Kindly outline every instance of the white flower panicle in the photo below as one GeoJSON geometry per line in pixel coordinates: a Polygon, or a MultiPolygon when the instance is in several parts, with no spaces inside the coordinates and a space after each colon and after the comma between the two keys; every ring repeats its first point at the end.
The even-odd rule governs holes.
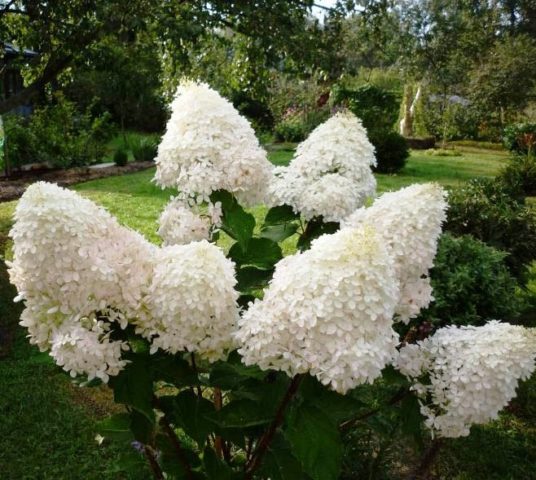
{"type": "Polygon", "coordinates": [[[396,311],[399,319],[405,322],[418,315],[419,311],[428,305],[433,298],[428,273],[433,264],[442,225],[446,216],[446,191],[436,183],[413,185],[394,192],[385,193],[376,200],[371,207],[358,209],[342,223],[343,228],[370,225],[375,227],[395,261],[395,266],[400,285],[401,296],[396,311]]]}
{"type": "Polygon", "coordinates": [[[344,229],[332,235],[325,235],[314,241],[310,250],[285,258],[278,263],[272,280],[262,300],[255,301],[243,315],[236,336],[245,365],[257,364],[263,369],[277,369],[292,375],[308,372],[333,389],[342,393],[360,384],[373,381],[393,358],[398,339],[392,328],[392,319],[398,293],[392,260],[373,229],[344,229]]]}
{"type": "Polygon", "coordinates": [[[504,408],[514,396],[519,381],[528,378],[535,369],[536,345],[536,332],[532,329],[507,324],[496,321],[489,321],[484,327],[463,327],[449,326],[438,330],[433,336],[414,344],[408,345],[402,348],[396,361],[397,368],[405,375],[413,379],[414,389],[421,398],[421,413],[427,417],[426,424],[433,432],[442,437],[457,437],[469,435],[471,424],[483,424],[497,417],[500,410],[504,408]]]}
{"type": "Polygon", "coordinates": [[[54,347],[66,370],[80,372],[84,365],[88,375],[103,378],[117,371],[121,364],[119,358],[122,345],[105,339],[103,332],[95,330],[96,316],[105,317],[125,328],[128,319],[142,315],[147,286],[152,274],[152,258],[155,248],[140,235],[119,225],[106,211],[73,192],[45,182],[39,182],[30,186],[20,200],[15,211],[15,223],[10,233],[14,243],[14,258],[9,270],[12,283],[17,287],[20,299],[25,299],[25,309],[21,317],[21,325],[27,327],[31,343],[37,344],[42,351],[54,347]],[[100,369],[96,370],[95,356],[98,350],[103,361],[100,369]],[[85,323],[93,333],[82,334],[85,323]],[[60,339],[64,347],[54,346],[55,339],[60,339]],[[68,352],[78,351],[79,359],[68,352]],[[104,354],[108,347],[114,353],[104,354]]]}
{"type": "Polygon", "coordinates": [[[270,187],[270,200],[273,205],[288,204],[308,220],[314,217],[322,216],[324,220],[338,222],[362,205],[367,198],[375,195],[376,183],[371,167],[376,165],[373,146],[368,140],[366,132],[359,119],[349,112],[339,112],[315,129],[304,142],[299,145],[295,156],[288,167],[276,169],[270,187]]]}
{"type": "Polygon", "coordinates": [[[182,82],[171,106],[172,114],[161,142],[156,159],[157,169],[155,179],[160,186],[177,188],[182,196],[200,198],[207,201],[211,192],[219,190],[231,191],[243,204],[253,205],[264,201],[272,167],[267,158],[266,153],[261,147],[249,122],[225,99],[205,84],[192,82],[182,82]]]}
{"type": "Polygon", "coordinates": [[[163,248],[157,253],[153,280],[150,289],[150,298],[149,302],[152,319],[138,328],[139,333],[152,340],[151,350],[155,351],[159,348],[171,353],[175,353],[185,350],[196,353],[210,361],[222,360],[234,346],[232,334],[236,327],[238,317],[237,292],[234,288],[236,282],[233,262],[226,257],[220,248],[204,240],[186,245],[176,245],[163,248]]]}
{"type": "Polygon", "coordinates": [[[210,239],[211,235],[221,224],[222,209],[220,201],[215,204],[209,203],[206,212],[202,212],[198,204],[191,205],[183,199],[178,197],[171,200],[162,213],[159,219],[159,228],[158,233],[163,240],[165,245],[186,244],[195,241],[199,241],[205,239],[210,239]]]}

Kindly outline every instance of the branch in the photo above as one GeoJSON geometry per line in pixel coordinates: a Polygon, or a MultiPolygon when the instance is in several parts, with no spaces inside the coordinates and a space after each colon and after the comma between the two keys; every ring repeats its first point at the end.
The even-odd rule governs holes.
{"type": "Polygon", "coordinates": [[[160,423],[167,436],[168,436],[172,444],[178,459],[184,469],[188,480],[194,480],[191,468],[185,455],[179,440],[175,432],[169,423],[165,420],[165,416],[161,418],[160,423]]]}
{"type": "Polygon", "coordinates": [[[56,78],[58,74],[62,72],[73,60],[73,56],[69,54],[62,57],[57,58],[53,55],[48,62],[40,76],[31,84],[16,94],[0,102],[0,115],[8,112],[19,106],[24,104],[43,89],[47,84],[56,78]]]}
{"type": "Polygon", "coordinates": [[[148,461],[150,466],[153,473],[154,478],[158,480],[164,480],[164,475],[158,463],[155,455],[151,447],[147,445],[143,446],[143,451],[148,461]]]}
{"type": "Polygon", "coordinates": [[[187,480],[194,480],[191,468],[189,464],[188,460],[185,455],[179,439],[170,424],[166,419],[164,410],[161,405],[159,398],[153,394],[153,403],[155,407],[164,412],[164,416],[160,419],[160,424],[162,428],[170,440],[174,449],[178,459],[185,471],[187,480]]]}
{"type": "Polygon", "coordinates": [[[279,406],[274,419],[267,430],[262,436],[257,447],[257,448],[252,457],[245,467],[246,473],[244,479],[249,480],[253,478],[254,473],[261,464],[264,455],[274,437],[277,430],[283,422],[286,409],[297,392],[300,384],[304,376],[298,373],[292,380],[279,406]]]}

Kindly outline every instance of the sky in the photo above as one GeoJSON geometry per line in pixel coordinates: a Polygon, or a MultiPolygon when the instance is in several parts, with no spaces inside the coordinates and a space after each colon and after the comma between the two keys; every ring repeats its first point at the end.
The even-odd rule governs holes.
{"type": "MultiPolygon", "coordinates": [[[[337,0],[316,0],[315,3],[326,7],[331,7],[335,6],[337,0]]],[[[323,18],[326,12],[323,8],[313,7],[312,11],[314,15],[318,17],[319,18],[323,18]]]]}

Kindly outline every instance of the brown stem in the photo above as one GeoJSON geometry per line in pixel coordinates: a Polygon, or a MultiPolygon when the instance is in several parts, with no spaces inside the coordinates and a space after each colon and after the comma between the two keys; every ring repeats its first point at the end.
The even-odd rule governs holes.
{"type": "Polygon", "coordinates": [[[246,463],[245,469],[246,473],[244,479],[247,480],[251,480],[254,473],[261,464],[264,455],[274,437],[279,426],[283,423],[285,411],[286,409],[297,392],[300,384],[303,378],[303,375],[297,374],[292,380],[278,408],[273,421],[260,439],[257,447],[253,455],[248,463],[246,463]]]}
{"type": "MultiPolygon", "coordinates": [[[[164,415],[160,420],[160,424],[165,433],[170,440],[174,449],[178,459],[185,471],[187,480],[192,480],[194,479],[191,468],[181,445],[180,441],[172,427],[164,415]]],[[[164,411],[158,398],[159,397],[153,396],[153,403],[159,410],[164,411]]]]}
{"type": "Polygon", "coordinates": [[[442,439],[437,438],[432,441],[430,445],[422,457],[420,463],[416,469],[407,477],[407,480],[425,480],[428,478],[428,474],[436,459],[440,449],[442,447],[443,443],[442,439]]]}
{"type": "MultiPolygon", "coordinates": [[[[221,410],[222,406],[222,393],[220,388],[214,388],[214,402],[215,410],[217,411],[221,410]]],[[[222,458],[223,444],[221,436],[216,436],[214,444],[215,448],[216,454],[218,458],[222,458]]]]}
{"type": "MultiPolygon", "coordinates": [[[[195,359],[195,354],[193,353],[191,353],[191,357],[192,367],[193,368],[198,378],[199,374],[195,359]]],[[[197,390],[197,394],[199,398],[202,398],[203,397],[202,390],[199,384],[196,386],[197,390]]]]}
{"type": "Polygon", "coordinates": [[[169,437],[174,449],[178,459],[184,469],[188,480],[192,480],[194,479],[191,468],[185,455],[179,440],[175,432],[169,423],[165,420],[165,416],[161,418],[160,423],[167,436],[169,437]]]}
{"type": "MultiPolygon", "coordinates": [[[[382,404],[382,406],[367,412],[344,422],[339,426],[339,429],[345,430],[352,426],[356,423],[360,421],[364,420],[376,414],[386,406],[382,404]]],[[[402,388],[385,404],[389,406],[394,405],[402,400],[411,393],[409,390],[402,388]]]]}
{"type": "Polygon", "coordinates": [[[154,478],[158,480],[164,480],[164,475],[158,463],[155,455],[151,447],[147,445],[143,446],[143,451],[147,459],[152,471],[154,478]]]}

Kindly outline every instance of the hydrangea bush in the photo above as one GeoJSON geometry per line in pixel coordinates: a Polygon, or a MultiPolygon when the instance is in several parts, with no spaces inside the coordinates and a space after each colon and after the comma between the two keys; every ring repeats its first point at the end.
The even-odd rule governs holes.
{"type": "Polygon", "coordinates": [[[26,306],[20,323],[28,329],[29,339],[84,385],[107,382],[126,411],[101,422],[98,437],[133,442],[131,469],[146,459],[155,478],[198,479],[301,479],[328,480],[338,478],[343,451],[341,432],[389,407],[408,431],[450,437],[468,435],[471,425],[492,420],[514,395],[517,382],[533,373],[536,350],[535,332],[495,321],[478,328],[445,328],[415,345],[396,334],[396,322],[413,318],[433,299],[429,278],[446,209],[446,193],[436,184],[416,185],[380,196],[367,207],[364,202],[374,195],[374,151],[359,120],[348,112],[339,113],[318,128],[300,145],[288,169],[272,169],[248,122],[229,103],[204,84],[183,83],[172,105],[172,115],[158,152],[156,183],[179,190],[159,218],[163,247],[152,245],[138,234],[122,226],[102,208],[68,190],[42,182],[30,186],[17,206],[13,230],[14,257],[9,274],[26,306]],[[394,393],[382,408],[361,392],[365,385],[376,382],[394,393]],[[271,206],[260,226],[244,207],[263,202],[271,206]],[[281,241],[295,241],[296,253],[283,258],[281,241]],[[233,241],[227,252],[216,243],[221,233],[233,241]]]}

